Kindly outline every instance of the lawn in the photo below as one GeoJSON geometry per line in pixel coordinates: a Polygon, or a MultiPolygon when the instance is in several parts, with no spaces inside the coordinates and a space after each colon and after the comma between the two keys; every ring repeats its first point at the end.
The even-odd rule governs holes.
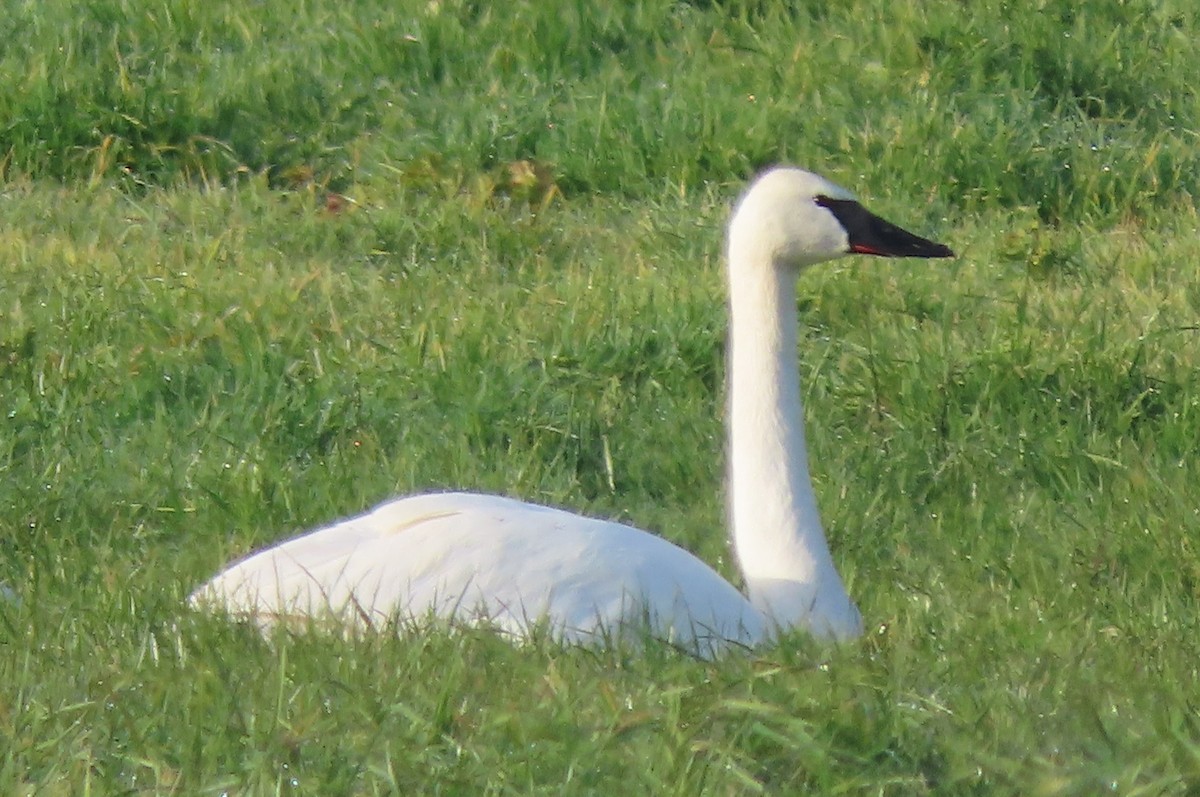
{"type": "Polygon", "coordinates": [[[1200,787],[1200,173],[1199,14],[1185,2],[773,2],[327,2],[234,4],[6,2],[0,31],[0,585],[0,793],[16,795],[723,794],[1194,794],[1200,787]],[[703,663],[669,650],[566,650],[546,640],[515,648],[485,631],[346,638],[316,632],[258,633],[187,609],[185,596],[229,560],[404,492],[449,488],[498,492],[635,524],[687,547],[737,583],[723,528],[725,303],[720,240],[731,202],[755,171],[776,161],[807,166],[849,187],[880,214],[956,249],[955,261],[837,260],[800,278],[801,368],[813,478],[834,557],[865,617],[861,642],[825,648],[798,634],[755,652],[703,663]]]}

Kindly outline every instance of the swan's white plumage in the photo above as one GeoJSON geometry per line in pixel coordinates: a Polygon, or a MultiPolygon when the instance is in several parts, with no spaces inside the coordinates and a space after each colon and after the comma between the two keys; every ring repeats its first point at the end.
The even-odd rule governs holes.
{"type": "Polygon", "coordinates": [[[627,526],[501,497],[463,493],[428,494],[390,501],[365,514],[272,547],[228,568],[193,593],[192,603],[250,617],[264,627],[282,620],[327,620],[368,627],[438,618],[458,622],[484,621],[521,639],[537,628],[568,643],[588,643],[648,634],[708,657],[731,645],[756,645],[789,628],[803,628],[820,637],[844,639],[861,634],[861,616],[846,592],[828,550],[808,472],[796,355],[795,279],[802,267],[857,251],[885,255],[949,257],[949,249],[909,234],[865,212],[844,189],[801,169],[780,168],[762,175],[740,199],[728,231],[730,302],[730,512],[733,542],[748,590],[745,596],[699,559],[660,537],[627,526]]]}
{"type": "Polygon", "coordinates": [[[578,516],[564,511],[492,495],[443,492],[393,500],[368,513],[258,553],[216,577],[196,593],[195,599],[268,624],[281,619],[331,616],[362,625],[383,626],[392,621],[452,616],[463,622],[483,620],[519,637],[538,627],[567,642],[598,642],[649,619],[652,635],[704,653],[721,647],[724,639],[752,645],[765,637],[762,619],[739,592],[702,561],[664,539],[621,524],[578,516]]]}

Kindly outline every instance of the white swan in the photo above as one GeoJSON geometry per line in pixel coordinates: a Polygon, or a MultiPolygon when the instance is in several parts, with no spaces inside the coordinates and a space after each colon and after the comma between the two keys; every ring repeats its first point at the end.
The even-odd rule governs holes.
{"type": "Polygon", "coordinates": [[[252,618],[265,627],[279,620],[329,619],[366,627],[436,618],[468,622],[484,621],[521,639],[538,629],[567,643],[592,643],[646,633],[707,657],[730,645],[756,645],[789,628],[803,628],[822,638],[849,639],[861,634],[861,618],[831,560],[808,473],[796,355],[796,277],[803,267],[851,253],[932,258],[953,256],[949,248],[907,232],[869,213],[845,190],[810,172],[778,167],[762,175],[740,199],[727,232],[731,322],[729,429],[732,539],[746,584],[745,596],[698,558],[660,537],[623,525],[497,496],[460,493],[428,494],[392,500],[367,513],[261,551],[219,574],[192,594],[192,604],[252,618]]]}

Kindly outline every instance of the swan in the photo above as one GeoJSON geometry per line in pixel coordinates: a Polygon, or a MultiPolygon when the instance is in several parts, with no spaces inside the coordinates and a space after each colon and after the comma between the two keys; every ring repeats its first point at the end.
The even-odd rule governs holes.
{"type": "Polygon", "coordinates": [[[727,231],[730,337],[728,427],[731,537],[747,590],[742,593],[694,555],[656,535],[625,525],[499,496],[458,492],[422,494],[388,501],[369,512],[262,550],[218,574],[190,595],[192,605],[251,620],[265,630],[278,623],[322,619],[360,629],[433,620],[485,624],[520,641],[540,632],[567,644],[600,644],[647,634],[709,659],[727,649],[757,646],[792,628],[805,629],[820,639],[848,640],[862,634],[862,620],[830,556],[809,476],[797,362],[796,277],[805,267],[853,253],[890,257],[952,258],[950,248],[915,235],[870,213],[845,189],[799,168],[776,167],[759,176],[738,200],[727,231]]]}

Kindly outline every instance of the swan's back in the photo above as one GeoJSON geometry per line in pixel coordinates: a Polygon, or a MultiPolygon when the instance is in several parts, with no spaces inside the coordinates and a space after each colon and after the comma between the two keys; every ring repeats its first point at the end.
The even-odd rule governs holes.
{"type": "Polygon", "coordinates": [[[570,643],[602,642],[618,636],[636,637],[646,633],[702,655],[718,652],[728,641],[752,645],[766,638],[765,620],[737,590],[696,557],[661,538],[627,526],[497,496],[457,493],[418,495],[388,502],[368,513],[262,551],[222,572],[192,595],[193,602],[251,618],[265,627],[281,620],[322,618],[369,627],[435,618],[457,622],[486,622],[522,638],[539,627],[555,638],[570,643]]]}

